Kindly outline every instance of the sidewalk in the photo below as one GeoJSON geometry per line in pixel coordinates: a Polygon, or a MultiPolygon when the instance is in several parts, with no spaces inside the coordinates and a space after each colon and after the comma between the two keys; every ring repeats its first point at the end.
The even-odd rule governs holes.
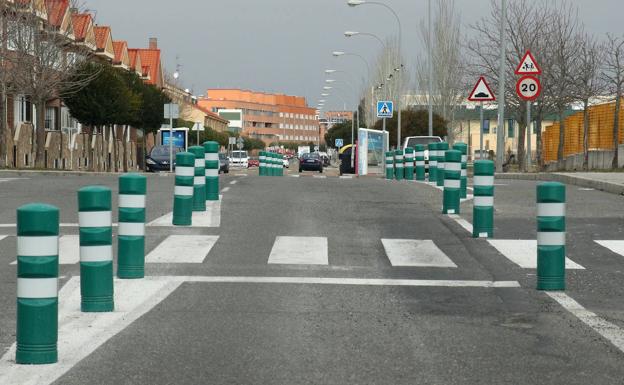
{"type": "Polygon", "coordinates": [[[496,174],[496,179],[510,179],[529,180],[552,181],[556,181],[581,187],[590,188],[624,196],[624,173],[616,172],[557,172],[555,173],[510,173],[496,174]]]}

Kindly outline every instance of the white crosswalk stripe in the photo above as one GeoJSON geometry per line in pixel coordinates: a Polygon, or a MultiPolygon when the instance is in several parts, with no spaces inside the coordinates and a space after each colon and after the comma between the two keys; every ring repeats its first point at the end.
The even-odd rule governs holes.
{"type": "MultiPolygon", "coordinates": [[[[223,195],[219,195],[219,201],[206,201],[206,211],[193,212],[192,217],[192,225],[183,227],[220,227],[221,211],[221,202],[223,198],[223,195]]],[[[148,223],[147,226],[164,227],[176,227],[172,224],[173,212],[168,213],[148,223]]]]}
{"type": "Polygon", "coordinates": [[[306,237],[284,236],[277,236],[268,260],[268,264],[297,264],[324,265],[328,265],[328,245],[327,238],[323,237],[306,237]]]}
{"type": "Polygon", "coordinates": [[[619,255],[624,256],[624,240],[595,240],[595,242],[604,247],[619,255]]]}
{"type": "MultiPolygon", "coordinates": [[[[537,240],[518,240],[488,239],[488,242],[507,258],[522,268],[537,268],[537,240]]],[[[585,269],[584,267],[566,257],[565,264],[566,269],[585,269]]]]}
{"type": "Polygon", "coordinates": [[[153,250],[145,258],[146,263],[202,263],[220,236],[192,235],[170,235],[164,240],[153,250]]]}
{"type": "Polygon", "coordinates": [[[438,267],[457,267],[445,253],[440,250],[432,240],[395,239],[381,239],[383,246],[392,266],[438,267]]]}

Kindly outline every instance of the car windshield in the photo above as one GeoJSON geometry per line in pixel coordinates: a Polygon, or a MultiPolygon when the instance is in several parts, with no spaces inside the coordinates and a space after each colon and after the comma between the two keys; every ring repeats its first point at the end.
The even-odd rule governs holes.
{"type": "MultiPolygon", "coordinates": [[[[152,150],[150,154],[152,157],[161,157],[166,156],[169,154],[169,150],[170,150],[169,146],[157,146],[152,149],[152,150]]],[[[174,146],[173,151],[174,154],[181,151],[181,148],[175,147],[174,146]]]]}
{"type": "Polygon", "coordinates": [[[235,158],[244,158],[248,157],[248,155],[247,151],[232,151],[232,157],[235,158]]]}
{"type": "Polygon", "coordinates": [[[436,143],[441,141],[438,137],[415,137],[413,138],[409,138],[408,140],[407,147],[412,147],[412,148],[417,144],[426,145],[430,143],[436,143]]]}

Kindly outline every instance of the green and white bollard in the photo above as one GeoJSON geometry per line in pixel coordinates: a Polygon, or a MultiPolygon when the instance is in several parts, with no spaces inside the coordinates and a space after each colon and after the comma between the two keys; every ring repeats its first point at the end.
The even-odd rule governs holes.
{"type": "Polygon", "coordinates": [[[566,198],[565,185],[557,182],[547,182],[537,185],[537,290],[565,290],[565,262],[566,246],[565,203],[566,198]]]}
{"type": "Polygon", "coordinates": [[[80,259],[81,312],[110,312],[114,310],[113,266],[112,231],[112,215],[111,190],[104,186],[89,186],[78,189],[79,223],[80,259]]]}
{"type": "Polygon", "coordinates": [[[276,153],[272,153],[273,171],[273,175],[276,176],[280,176],[280,172],[278,162],[278,154],[276,153]]]}
{"type": "Polygon", "coordinates": [[[445,171],[443,198],[443,214],[459,214],[460,212],[461,166],[461,152],[457,150],[447,150],[445,154],[445,166],[444,173],[445,171]]]}
{"type": "Polygon", "coordinates": [[[205,152],[205,156],[206,200],[211,201],[219,200],[219,159],[218,157],[219,143],[214,141],[208,141],[203,143],[205,152]]]}
{"type": "Polygon", "coordinates": [[[205,151],[203,146],[191,146],[187,150],[195,156],[194,170],[193,201],[192,210],[200,212],[202,211],[206,211],[206,188],[205,165],[205,151]]]}
{"type": "Polygon", "coordinates": [[[119,202],[118,215],[119,219],[118,236],[118,257],[117,276],[123,279],[144,278],[145,244],[146,198],[146,177],[135,173],[128,173],[119,177],[119,202]]]}
{"type": "Polygon", "coordinates": [[[266,176],[266,152],[262,151],[260,151],[259,156],[259,176],[266,176]]]}
{"type": "Polygon", "coordinates": [[[467,152],[468,148],[467,144],[462,142],[458,142],[454,144],[453,149],[460,151],[462,153],[461,160],[461,180],[460,178],[461,185],[460,194],[460,198],[464,199],[467,198],[467,152]]]}
{"type": "Polygon", "coordinates": [[[448,142],[441,142],[437,144],[437,152],[438,156],[437,158],[438,162],[437,167],[437,186],[442,187],[444,186],[445,170],[445,156],[446,152],[449,148],[448,142]]]}
{"type": "Polygon", "coordinates": [[[403,180],[404,178],[404,157],[403,150],[399,149],[394,151],[395,157],[395,176],[396,180],[403,180]]]}
{"type": "Polygon", "coordinates": [[[437,183],[437,161],[438,159],[437,154],[437,150],[438,142],[428,144],[429,157],[428,178],[428,182],[435,184],[437,183]]]}
{"type": "Polygon", "coordinates": [[[17,209],[17,293],[16,364],[49,364],[58,362],[58,351],[57,347],[58,333],[58,280],[59,264],[58,249],[59,227],[59,209],[54,206],[38,203],[23,205],[17,209]]]}
{"type": "Polygon", "coordinates": [[[405,159],[404,168],[404,178],[407,180],[414,180],[414,149],[408,146],[405,150],[405,155],[404,161],[405,159]]]}
{"type": "Polygon", "coordinates": [[[415,144],[415,179],[418,181],[424,181],[426,176],[425,161],[424,154],[425,146],[421,144],[415,144]]]}
{"type": "Polygon", "coordinates": [[[391,151],[387,151],[385,154],[385,161],[386,179],[391,180],[393,179],[394,173],[394,153],[391,151]]]}
{"type": "Polygon", "coordinates": [[[176,154],[175,185],[174,193],[173,216],[172,224],[178,226],[189,226],[192,224],[193,198],[194,194],[195,156],[189,152],[180,152],[176,154]]]}
{"type": "Polygon", "coordinates": [[[274,175],[274,171],[273,158],[272,152],[266,152],[266,170],[265,175],[268,176],[272,176],[274,175]]]}
{"type": "Polygon", "coordinates": [[[493,238],[494,208],[494,162],[489,160],[478,160],[474,162],[474,168],[473,187],[474,191],[473,208],[473,238],[493,238]]]}
{"type": "Polygon", "coordinates": [[[276,153],[276,164],[278,172],[278,176],[284,176],[283,158],[281,154],[280,153],[276,153]]]}

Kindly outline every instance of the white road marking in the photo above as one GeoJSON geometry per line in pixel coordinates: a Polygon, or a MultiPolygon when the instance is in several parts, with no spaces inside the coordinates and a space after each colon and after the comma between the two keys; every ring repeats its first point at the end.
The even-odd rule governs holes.
{"type": "Polygon", "coordinates": [[[593,188],[578,188],[578,191],[595,191],[595,189],[593,188]]]}
{"type": "Polygon", "coordinates": [[[343,175],[338,177],[341,179],[351,179],[354,177],[351,175],[343,175]]]}
{"type": "Polygon", "coordinates": [[[239,181],[235,180],[233,180],[229,182],[231,183],[229,184],[233,185],[237,183],[239,181]]]}
{"type": "Polygon", "coordinates": [[[0,235],[0,241],[5,238],[9,236],[7,235],[0,235]]]}
{"type": "Polygon", "coordinates": [[[220,236],[192,235],[170,235],[164,240],[153,250],[145,258],[146,263],[202,263],[220,236]]]}
{"type": "Polygon", "coordinates": [[[273,246],[268,261],[269,264],[299,264],[328,265],[328,247],[327,238],[323,237],[303,237],[277,236],[273,246]]]}
{"type": "Polygon", "coordinates": [[[446,254],[439,249],[432,240],[395,239],[381,239],[383,246],[392,266],[408,266],[431,267],[457,267],[446,254]]]}
{"type": "MultiPolygon", "coordinates": [[[[79,249],[80,251],[79,240],[79,235],[64,235],[59,238],[59,264],[64,265],[72,265],[78,263],[80,260],[79,249]]],[[[16,265],[18,261],[13,261],[10,265],[16,265]]]]}
{"type": "Polygon", "coordinates": [[[220,191],[223,193],[228,192],[230,189],[230,187],[225,187],[220,191]]]}
{"type": "Polygon", "coordinates": [[[619,255],[624,256],[624,241],[620,240],[596,240],[593,242],[595,242],[604,247],[619,255]]]}
{"type": "Polygon", "coordinates": [[[5,182],[7,182],[19,180],[24,180],[29,179],[31,178],[0,178],[0,183],[5,182]]]}
{"type": "Polygon", "coordinates": [[[324,175],[313,175],[313,178],[324,179],[327,177],[324,175]]]}
{"type": "MultiPolygon", "coordinates": [[[[507,258],[516,264],[523,268],[529,268],[533,269],[537,268],[537,240],[520,240],[488,239],[488,242],[507,258]]],[[[585,268],[566,257],[565,264],[565,269],[585,269],[585,268]]]]}
{"type": "Polygon", "coordinates": [[[51,365],[18,365],[14,363],[15,351],[15,344],[6,352],[0,360],[0,384],[19,384],[23,385],[52,383],[67,372],[80,361],[163,300],[181,284],[181,280],[152,280],[148,279],[136,280],[115,280],[115,311],[103,313],[84,313],[80,311],[80,277],[72,277],[59,292],[59,320],[58,343],[59,362],[51,365]]]}
{"type": "Polygon", "coordinates": [[[291,177],[298,178],[301,176],[298,174],[291,174],[287,176],[291,177]]]}
{"type": "MultiPolygon", "coordinates": [[[[219,227],[220,225],[222,195],[219,195],[219,201],[206,201],[206,211],[197,212],[193,212],[192,217],[192,225],[187,227],[219,227]]],[[[148,223],[147,226],[168,227],[177,227],[172,224],[173,212],[168,213],[148,223]]]]}
{"type": "Polygon", "coordinates": [[[545,293],[557,302],[565,309],[575,316],[581,321],[590,327],[624,353],[624,330],[614,324],[609,322],[590,311],[586,309],[572,298],[563,292],[548,291],[545,293]]]}
{"type": "Polygon", "coordinates": [[[471,234],[473,233],[473,225],[466,220],[460,217],[459,215],[455,214],[451,214],[447,216],[457,222],[457,223],[471,234]]]}

